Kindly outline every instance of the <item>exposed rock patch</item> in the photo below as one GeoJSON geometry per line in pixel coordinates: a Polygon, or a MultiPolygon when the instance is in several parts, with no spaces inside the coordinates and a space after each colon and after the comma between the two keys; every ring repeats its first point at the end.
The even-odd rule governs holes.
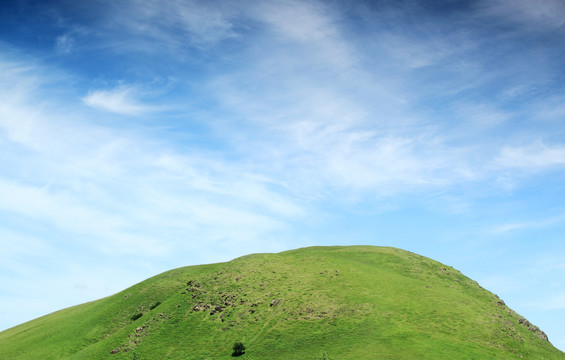
{"type": "Polygon", "coordinates": [[[531,331],[539,338],[545,341],[549,342],[548,337],[540,328],[532,324],[527,320],[523,318],[519,318],[518,323],[526,327],[531,331]]]}

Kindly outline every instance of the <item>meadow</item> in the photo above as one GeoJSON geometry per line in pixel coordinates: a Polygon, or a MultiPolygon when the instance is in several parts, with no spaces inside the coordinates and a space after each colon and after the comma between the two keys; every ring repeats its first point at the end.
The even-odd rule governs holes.
{"type": "Polygon", "coordinates": [[[233,343],[241,341],[247,350],[238,359],[543,359],[565,359],[565,354],[552,346],[541,330],[506,306],[502,300],[453,268],[416,254],[394,248],[367,246],[311,247],[274,254],[253,254],[224,263],[184,267],[160,274],[110,297],[62,310],[0,333],[0,359],[233,359],[233,343]]]}

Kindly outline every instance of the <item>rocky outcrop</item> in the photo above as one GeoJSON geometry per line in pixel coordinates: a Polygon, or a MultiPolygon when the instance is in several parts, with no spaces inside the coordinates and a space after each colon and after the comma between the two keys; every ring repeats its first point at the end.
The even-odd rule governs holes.
{"type": "Polygon", "coordinates": [[[549,342],[548,337],[540,328],[532,324],[527,320],[523,318],[519,318],[518,323],[526,327],[531,331],[539,338],[545,341],[549,342]]]}

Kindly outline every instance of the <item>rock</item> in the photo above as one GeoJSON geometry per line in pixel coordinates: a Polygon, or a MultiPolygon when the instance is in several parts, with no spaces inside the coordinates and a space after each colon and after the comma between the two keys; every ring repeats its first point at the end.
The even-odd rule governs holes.
{"type": "Polygon", "coordinates": [[[218,312],[221,312],[223,308],[221,306],[217,305],[211,310],[210,315],[213,315],[218,312]]]}
{"type": "Polygon", "coordinates": [[[524,318],[519,318],[518,323],[524,326],[525,326],[531,331],[536,334],[537,337],[545,341],[549,342],[549,340],[546,334],[538,327],[530,323],[529,321],[524,318]]]}
{"type": "Polygon", "coordinates": [[[539,338],[546,341],[546,342],[550,342],[549,341],[548,337],[543,331],[539,330],[539,333],[536,334],[539,338]]]}
{"type": "Polygon", "coordinates": [[[193,306],[192,310],[193,312],[198,311],[205,311],[210,308],[210,305],[206,304],[202,302],[200,302],[193,306]]]}

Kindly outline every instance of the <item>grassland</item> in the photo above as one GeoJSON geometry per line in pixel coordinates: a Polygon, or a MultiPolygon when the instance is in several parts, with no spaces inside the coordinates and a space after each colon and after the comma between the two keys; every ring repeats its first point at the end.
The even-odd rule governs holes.
{"type": "Polygon", "coordinates": [[[231,351],[234,341],[242,341],[248,349],[240,359],[320,359],[324,357],[336,359],[565,359],[565,355],[550,344],[541,331],[506,306],[503,301],[454,269],[427,258],[394,248],[357,246],[353,247],[312,247],[275,254],[254,254],[223,263],[187,267],[173,270],[154,277],[110,297],[57,312],[0,333],[0,359],[233,359],[231,351]]]}

